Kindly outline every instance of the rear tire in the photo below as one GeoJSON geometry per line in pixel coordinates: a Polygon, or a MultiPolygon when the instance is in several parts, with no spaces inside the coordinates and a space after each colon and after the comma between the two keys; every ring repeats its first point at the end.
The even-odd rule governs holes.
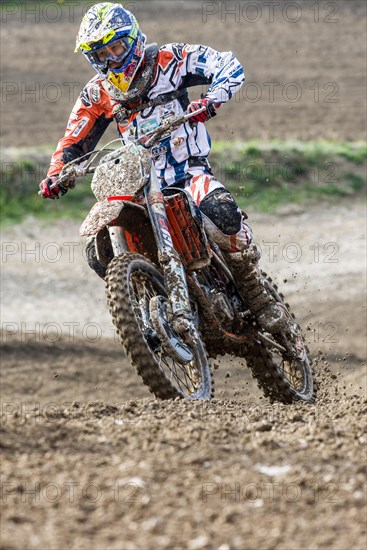
{"type": "MultiPolygon", "coordinates": [[[[300,327],[296,322],[288,304],[284,302],[284,297],[278,290],[266,273],[262,272],[264,285],[277,303],[281,304],[295,328],[294,343],[302,352],[302,359],[295,358],[288,352],[283,352],[265,341],[253,344],[246,354],[246,361],[264,394],[272,402],[277,401],[288,403],[300,401],[315,403],[317,390],[312,365],[312,361],[300,327]]],[[[278,335],[268,335],[280,345],[284,345],[284,341],[291,337],[282,334],[278,335]]]]}

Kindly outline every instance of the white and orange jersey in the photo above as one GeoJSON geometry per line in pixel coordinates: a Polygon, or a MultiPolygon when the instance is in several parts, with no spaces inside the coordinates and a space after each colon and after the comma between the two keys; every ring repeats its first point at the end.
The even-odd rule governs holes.
{"type": "MultiPolygon", "coordinates": [[[[207,46],[173,43],[161,47],[158,52],[154,78],[143,102],[145,103],[164,94],[194,86],[210,86],[204,95],[220,104],[225,103],[239,90],[245,79],[243,68],[232,52],[218,52],[207,46]]],[[[58,144],[57,149],[53,155],[48,175],[55,175],[60,172],[64,164],[93,150],[109,124],[114,118],[113,109],[119,102],[108,82],[96,76],[83,89],[71,113],[65,134],[58,144]]],[[[208,156],[210,149],[210,138],[203,123],[192,124],[188,122],[179,127],[152,149],[152,156],[157,173],[163,185],[168,185],[183,179],[189,171],[189,159],[208,156]]],[[[117,124],[119,133],[124,141],[141,137],[159,125],[165,118],[182,113],[186,110],[189,101],[187,93],[162,105],[151,106],[131,115],[127,120],[117,124]]]]}

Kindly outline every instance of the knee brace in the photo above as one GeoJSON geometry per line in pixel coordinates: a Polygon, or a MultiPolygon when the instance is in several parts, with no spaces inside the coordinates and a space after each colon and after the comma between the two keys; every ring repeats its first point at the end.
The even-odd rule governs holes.
{"type": "Polygon", "coordinates": [[[232,196],[230,192],[224,189],[217,189],[204,198],[200,205],[200,209],[203,215],[205,229],[209,237],[225,252],[241,252],[251,244],[253,238],[251,228],[245,221],[242,213],[232,196]]]}
{"type": "Polygon", "coordinates": [[[200,209],[214,224],[220,231],[226,235],[233,235],[239,232],[241,228],[242,218],[241,212],[230,192],[224,189],[216,189],[203,199],[200,204],[200,209]]]}

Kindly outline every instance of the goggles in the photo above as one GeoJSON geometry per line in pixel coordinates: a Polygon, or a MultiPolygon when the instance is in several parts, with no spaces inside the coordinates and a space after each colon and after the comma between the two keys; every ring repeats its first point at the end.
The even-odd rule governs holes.
{"type": "MultiPolygon", "coordinates": [[[[110,32],[103,37],[100,41],[100,46],[102,47],[113,39],[116,34],[115,30],[111,30],[110,32]]],[[[95,47],[95,45],[88,43],[79,43],[79,45],[77,41],[77,46],[75,51],[77,51],[80,47],[83,52],[91,52],[95,47]]]]}
{"type": "Polygon", "coordinates": [[[127,57],[130,51],[129,37],[119,39],[111,43],[107,46],[102,46],[93,49],[93,51],[86,52],[87,56],[91,58],[92,62],[99,67],[103,68],[107,67],[109,61],[120,63],[127,57]]]}

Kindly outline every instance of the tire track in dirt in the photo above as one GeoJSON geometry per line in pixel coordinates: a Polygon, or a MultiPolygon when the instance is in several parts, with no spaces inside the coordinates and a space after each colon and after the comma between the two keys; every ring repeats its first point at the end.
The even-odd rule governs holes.
{"type": "Polygon", "coordinates": [[[120,390],[140,394],[130,366],[107,341],[97,354],[95,349],[86,350],[85,343],[73,346],[70,353],[43,344],[19,346],[18,353],[9,345],[5,351],[5,399],[2,424],[3,548],[149,548],[219,548],[222,544],[234,549],[253,548],[363,548],[365,533],[364,485],[365,480],[366,406],[361,396],[348,395],[333,373],[324,370],[321,395],[316,406],[269,404],[253,391],[244,370],[238,369],[228,379],[222,369],[216,371],[220,397],[208,402],[159,401],[148,397],[124,399],[120,390]],[[243,385],[239,395],[231,398],[228,382],[238,389],[243,385]],[[103,378],[96,378],[96,365],[103,369],[103,378]],[[97,394],[105,396],[103,401],[91,400],[97,394]],[[17,367],[10,362],[17,356],[17,367]]]}
{"type": "Polygon", "coordinates": [[[362,225],[364,206],[354,205],[317,209],[281,217],[256,215],[249,216],[263,250],[263,266],[279,282],[303,326],[314,356],[318,356],[316,370],[320,388],[316,406],[272,404],[263,399],[243,362],[226,357],[215,361],[216,399],[206,403],[155,400],[144,387],[112,335],[105,305],[103,284],[90,273],[80,254],[71,262],[68,254],[62,254],[57,262],[47,261],[41,255],[48,243],[78,243],[76,224],[60,221],[48,228],[29,222],[3,231],[3,243],[19,244],[19,251],[8,255],[3,262],[2,279],[2,505],[2,547],[7,549],[34,548],[77,548],[144,549],[149,547],[201,549],[308,548],[363,549],[365,541],[366,420],[363,319],[365,315],[363,269],[364,243],[362,225]],[[312,245],[318,241],[320,254],[325,254],[324,243],[337,242],[337,263],[314,262],[312,245]],[[288,244],[297,243],[303,254],[297,262],[284,261],[283,250],[292,251],[288,244]],[[21,243],[29,248],[40,242],[40,262],[32,254],[22,258],[21,243]],[[336,342],[331,341],[325,321],[337,323],[336,342]],[[83,331],[86,325],[99,321],[100,333],[83,331]],[[269,242],[278,243],[274,258],[267,251],[269,242]],[[65,329],[72,320],[78,323],[72,336],[65,329]],[[51,324],[57,321],[62,329],[53,333],[51,324]]]}

